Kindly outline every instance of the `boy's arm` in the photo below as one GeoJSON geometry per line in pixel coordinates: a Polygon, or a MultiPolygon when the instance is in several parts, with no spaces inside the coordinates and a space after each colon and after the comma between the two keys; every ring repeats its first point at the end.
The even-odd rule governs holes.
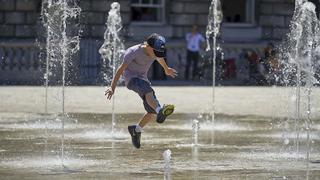
{"type": "Polygon", "coordinates": [[[111,85],[112,86],[105,91],[105,95],[106,95],[108,99],[112,99],[111,98],[115,91],[115,89],[117,85],[117,83],[126,67],[129,65],[125,64],[122,63],[117,70],[113,78],[111,85]]]}
{"type": "Polygon", "coordinates": [[[165,72],[165,74],[174,78],[177,76],[177,71],[175,69],[168,67],[168,66],[163,58],[158,58],[157,60],[159,63],[163,68],[165,72]]]}

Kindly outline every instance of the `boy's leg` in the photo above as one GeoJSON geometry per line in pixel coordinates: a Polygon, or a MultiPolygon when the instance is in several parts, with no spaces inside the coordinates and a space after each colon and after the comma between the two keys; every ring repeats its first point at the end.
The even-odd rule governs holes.
{"type": "Polygon", "coordinates": [[[164,105],[161,109],[161,107],[155,95],[154,91],[151,87],[149,83],[145,81],[138,78],[133,78],[127,85],[128,89],[132,90],[137,93],[139,94],[139,95],[143,100],[144,107],[147,112],[137,125],[132,125],[128,126],[128,130],[132,138],[132,142],[133,144],[136,148],[140,148],[140,141],[142,128],[149,122],[153,119],[153,114],[157,114],[157,122],[159,123],[163,123],[165,119],[168,115],[172,114],[174,107],[173,105],[164,105]]]}
{"type": "MultiPolygon", "coordinates": [[[[162,108],[155,95],[155,91],[151,88],[150,83],[138,78],[134,78],[128,83],[127,87],[132,90],[139,94],[139,95],[143,100],[144,107],[147,112],[153,114],[157,114],[157,118],[156,119],[158,123],[163,123],[167,116],[171,115],[173,113],[174,109],[174,105],[164,105],[162,108]]],[[[138,126],[137,131],[140,127],[138,126]]]]}
{"type": "Polygon", "coordinates": [[[132,139],[132,143],[136,148],[140,148],[140,140],[141,136],[142,128],[154,118],[154,114],[152,113],[146,113],[143,117],[139,122],[137,125],[130,125],[128,126],[128,130],[130,134],[132,139]]]}
{"type": "Polygon", "coordinates": [[[144,104],[145,108],[148,113],[157,114],[157,116],[156,120],[158,123],[162,123],[165,121],[166,117],[172,114],[174,110],[174,105],[163,105],[165,106],[161,107],[154,93],[154,91],[151,92],[146,94],[144,98],[144,104]]]}
{"type": "Polygon", "coordinates": [[[156,109],[159,105],[160,106],[158,101],[155,99],[154,92],[150,92],[146,94],[145,97],[148,104],[156,113],[156,109]]]}
{"type": "Polygon", "coordinates": [[[155,114],[150,113],[146,113],[141,120],[140,120],[138,125],[142,128],[154,118],[155,114]]]}
{"type": "Polygon", "coordinates": [[[132,138],[132,142],[133,144],[136,148],[140,148],[140,140],[141,136],[142,128],[154,118],[153,114],[157,114],[156,113],[157,106],[161,107],[160,106],[149,83],[137,78],[133,78],[129,83],[127,86],[129,90],[130,89],[139,94],[139,96],[143,99],[143,103],[145,108],[147,112],[139,122],[138,124],[134,125],[130,125],[128,126],[128,130],[132,138]]]}

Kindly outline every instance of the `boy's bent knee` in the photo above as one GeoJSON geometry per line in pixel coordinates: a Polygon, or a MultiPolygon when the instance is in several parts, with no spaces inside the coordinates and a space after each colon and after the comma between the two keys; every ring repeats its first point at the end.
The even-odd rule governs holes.
{"type": "Polygon", "coordinates": [[[154,92],[153,91],[145,94],[145,98],[151,99],[151,100],[155,101],[155,103],[159,104],[159,103],[156,97],[154,92]]]}

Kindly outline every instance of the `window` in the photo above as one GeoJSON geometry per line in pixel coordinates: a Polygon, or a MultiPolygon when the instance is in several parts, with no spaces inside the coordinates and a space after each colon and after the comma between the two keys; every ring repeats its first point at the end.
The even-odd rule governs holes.
{"type": "Polygon", "coordinates": [[[260,26],[256,26],[255,19],[255,0],[221,0],[222,6],[223,16],[223,20],[221,32],[221,38],[226,42],[253,42],[261,40],[262,34],[262,29],[260,26]]]}
{"type": "Polygon", "coordinates": [[[224,17],[224,24],[229,25],[234,25],[238,26],[245,25],[253,25],[255,22],[255,0],[221,0],[222,5],[222,9],[224,17]]]}
{"type": "Polygon", "coordinates": [[[131,20],[135,23],[144,23],[151,24],[156,23],[154,24],[160,23],[164,23],[165,17],[165,0],[131,0],[131,20]]]}

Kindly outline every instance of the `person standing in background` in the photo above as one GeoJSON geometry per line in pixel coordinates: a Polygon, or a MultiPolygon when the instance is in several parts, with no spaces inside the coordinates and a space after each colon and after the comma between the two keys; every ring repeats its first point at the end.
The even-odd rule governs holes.
{"type": "Polygon", "coordinates": [[[198,32],[198,27],[195,25],[192,26],[192,30],[191,32],[186,34],[187,48],[187,62],[185,72],[185,79],[188,80],[189,78],[189,71],[191,63],[192,61],[193,65],[193,69],[192,78],[194,79],[197,73],[197,69],[199,58],[199,54],[201,43],[205,42],[205,40],[203,36],[198,32]]]}

